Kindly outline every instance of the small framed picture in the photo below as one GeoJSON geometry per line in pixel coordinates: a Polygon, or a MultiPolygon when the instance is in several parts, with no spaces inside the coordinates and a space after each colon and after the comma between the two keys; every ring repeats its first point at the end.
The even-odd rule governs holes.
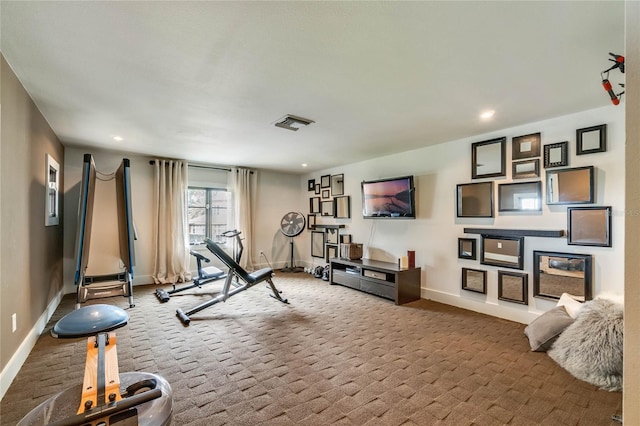
{"type": "Polygon", "coordinates": [[[476,260],[477,255],[476,252],[476,238],[458,238],[458,258],[463,259],[467,259],[476,260]]]}
{"type": "Polygon", "coordinates": [[[544,168],[560,167],[568,165],[568,141],[563,141],[565,142],[561,142],[545,145],[544,148],[544,168]]]}
{"type": "Polygon", "coordinates": [[[498,299],[515,303],[526,305],[528,305],[528,274],[508,271],[498,271],[498,299]]]}
{"type": "Polygon", "coordinates": [[[351,234],[341,234],[340,237],[340,243],[350,243],[352,242],[352,238],[351,234]]]}
{"type": "Polygon", "coordinates": [[[330,190],[322,190],[322,199],[328,199],[330,196],[330,190]]]}
{"type": "Polygon", "coordinates": [[[321,194],[321,190],[320,185],[321,184],[317,183],[315,185],[315,193],[316,195],[320,195],[321,194]]]}
{"type": "Polygon", "coordinates": [[[316,215],[314,214],[308,214],[307,217],[307,229],[312,230],[314,230],[316,225],[316,215]]]}
{"type": "Polygon", "coordinates": [[[574,245],[612,247],[612,241],[611,236],[612,206],[606,206],[604,207],[567,207],[568,227],[567,244],[574,245]]]}
{"type": "Polygon", "coordinates": [[[325,176],[321,176],[321,180],[320,184],[321,188],[330,188],[331,184],[331,175],[323,175],[325,176]]]}
{"type": "Polygon", "coordinates": [[[525,135],[512,138],[512,160],[517,160],[531,158],[540,156],[541,133],[535,133],[533,134],[525,135]]]}
{"type": "Polygon", "coordinates": [[[462,268],[462,289],[470,291],[479,293],[486,294],[486,278],[487,274],[485,270],[481,270],[466,268],[462,268]]]}
{"type": "Polygon", "coordinates": [[[334,204],[332,200],[329,200],[325,201],[321,201],[321,205],[320,210],[321,216],[328,216],[333,217],[334,215],[334,204]]]}
{"type": "Polygon", "coordinates": [[[607,124],[604,124],[576,130],[576,155],[582,155],[601,152],[606,152],[606,143],[607,139],[606,134],[607,128],[607,124]]]}
{"type": "Polygon", "coordinates": [[[308,182],[308,191],[314,191],[315,189],[315,179],[309,179],[308,182]]]}
{"type": "Polygon", "coordinates": [[[540,176],[540,159],[531,159],[529,160],[520,161],[516,162],[512,162],[512,179],[536,178],[540,176]]]}
{"type": "Polygon", "coordinates": [[[314,197],[310,198],[310,213],[312,214],[321,213],[320,197],[314,197]]]}

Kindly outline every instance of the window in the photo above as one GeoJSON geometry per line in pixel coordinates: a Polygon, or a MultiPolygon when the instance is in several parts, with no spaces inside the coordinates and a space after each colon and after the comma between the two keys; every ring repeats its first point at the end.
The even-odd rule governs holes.
{"type": "Polygon", "coordinates": [[[200,244],[207,238],[220,243],[226,243],[227,238],[220,236],[224,231],[228,230],[228,220],[230,194],[226,189],[214,188],[210,188],[188,187],[188,220],[190,245],[200,244]]]}

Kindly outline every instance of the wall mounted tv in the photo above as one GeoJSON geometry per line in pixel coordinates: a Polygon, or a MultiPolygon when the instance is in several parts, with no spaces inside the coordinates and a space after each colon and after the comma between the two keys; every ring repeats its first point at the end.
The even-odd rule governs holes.
{"type": "Polygon", "coordinates": [[[363,218],[388,218],[411,219],[415,219],[415,192],[413,180],[413,176],[407,176],[403,177],[391,178],[370,181],[364,181],[361,183],[363,206],[363,218]]]}

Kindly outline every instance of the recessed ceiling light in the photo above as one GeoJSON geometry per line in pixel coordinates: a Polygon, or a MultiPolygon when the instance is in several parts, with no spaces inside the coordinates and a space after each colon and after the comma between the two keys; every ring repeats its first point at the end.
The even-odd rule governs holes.
{"type": "Polygon", "coordinates": [[[113,140],[116,141],[121,142],[119,141],[123,141],[123,137],[119,136],[113,136],[113,140]]]}
{"type": "Polygon", "coordinates": [[[308,166],[307,163],[302,163],[301,166],[303,167],[307,167],[308,166]]]}
{"type": "Polygon", "coordinates": [[[480,114],[480,118],[484,120],[488,120],[492,118],[494,116],[495,112],[494,110],[489,110],[485,111],[480,114]]]}

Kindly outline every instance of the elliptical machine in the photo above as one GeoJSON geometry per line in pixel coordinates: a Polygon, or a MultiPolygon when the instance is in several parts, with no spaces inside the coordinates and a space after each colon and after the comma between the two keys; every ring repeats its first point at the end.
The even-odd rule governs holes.
{"type": "MultiPolygon", "coordinates": [[[[192,284],[177,288],[174,283],[172,290],[167,291],[163,289],[156,289],[156,296],[162,304],[169,301],[172,294],[191,289],[196,287],[200,288],[203,284],[228,277],[222,270],[214,266],[202,267],[203,262],[209,263],[210,259],[197,252],[191,250],[190,254],[196,258],[198,271],[198,277],[193,279],[192,284]]],[[[242,231],[234,230],[228,230],[219,235],[229,238],[233,238],[233,249],[235,261],[239,263],[242,255],[243,249],[242,239],[240,237],[242,231]]]]}

